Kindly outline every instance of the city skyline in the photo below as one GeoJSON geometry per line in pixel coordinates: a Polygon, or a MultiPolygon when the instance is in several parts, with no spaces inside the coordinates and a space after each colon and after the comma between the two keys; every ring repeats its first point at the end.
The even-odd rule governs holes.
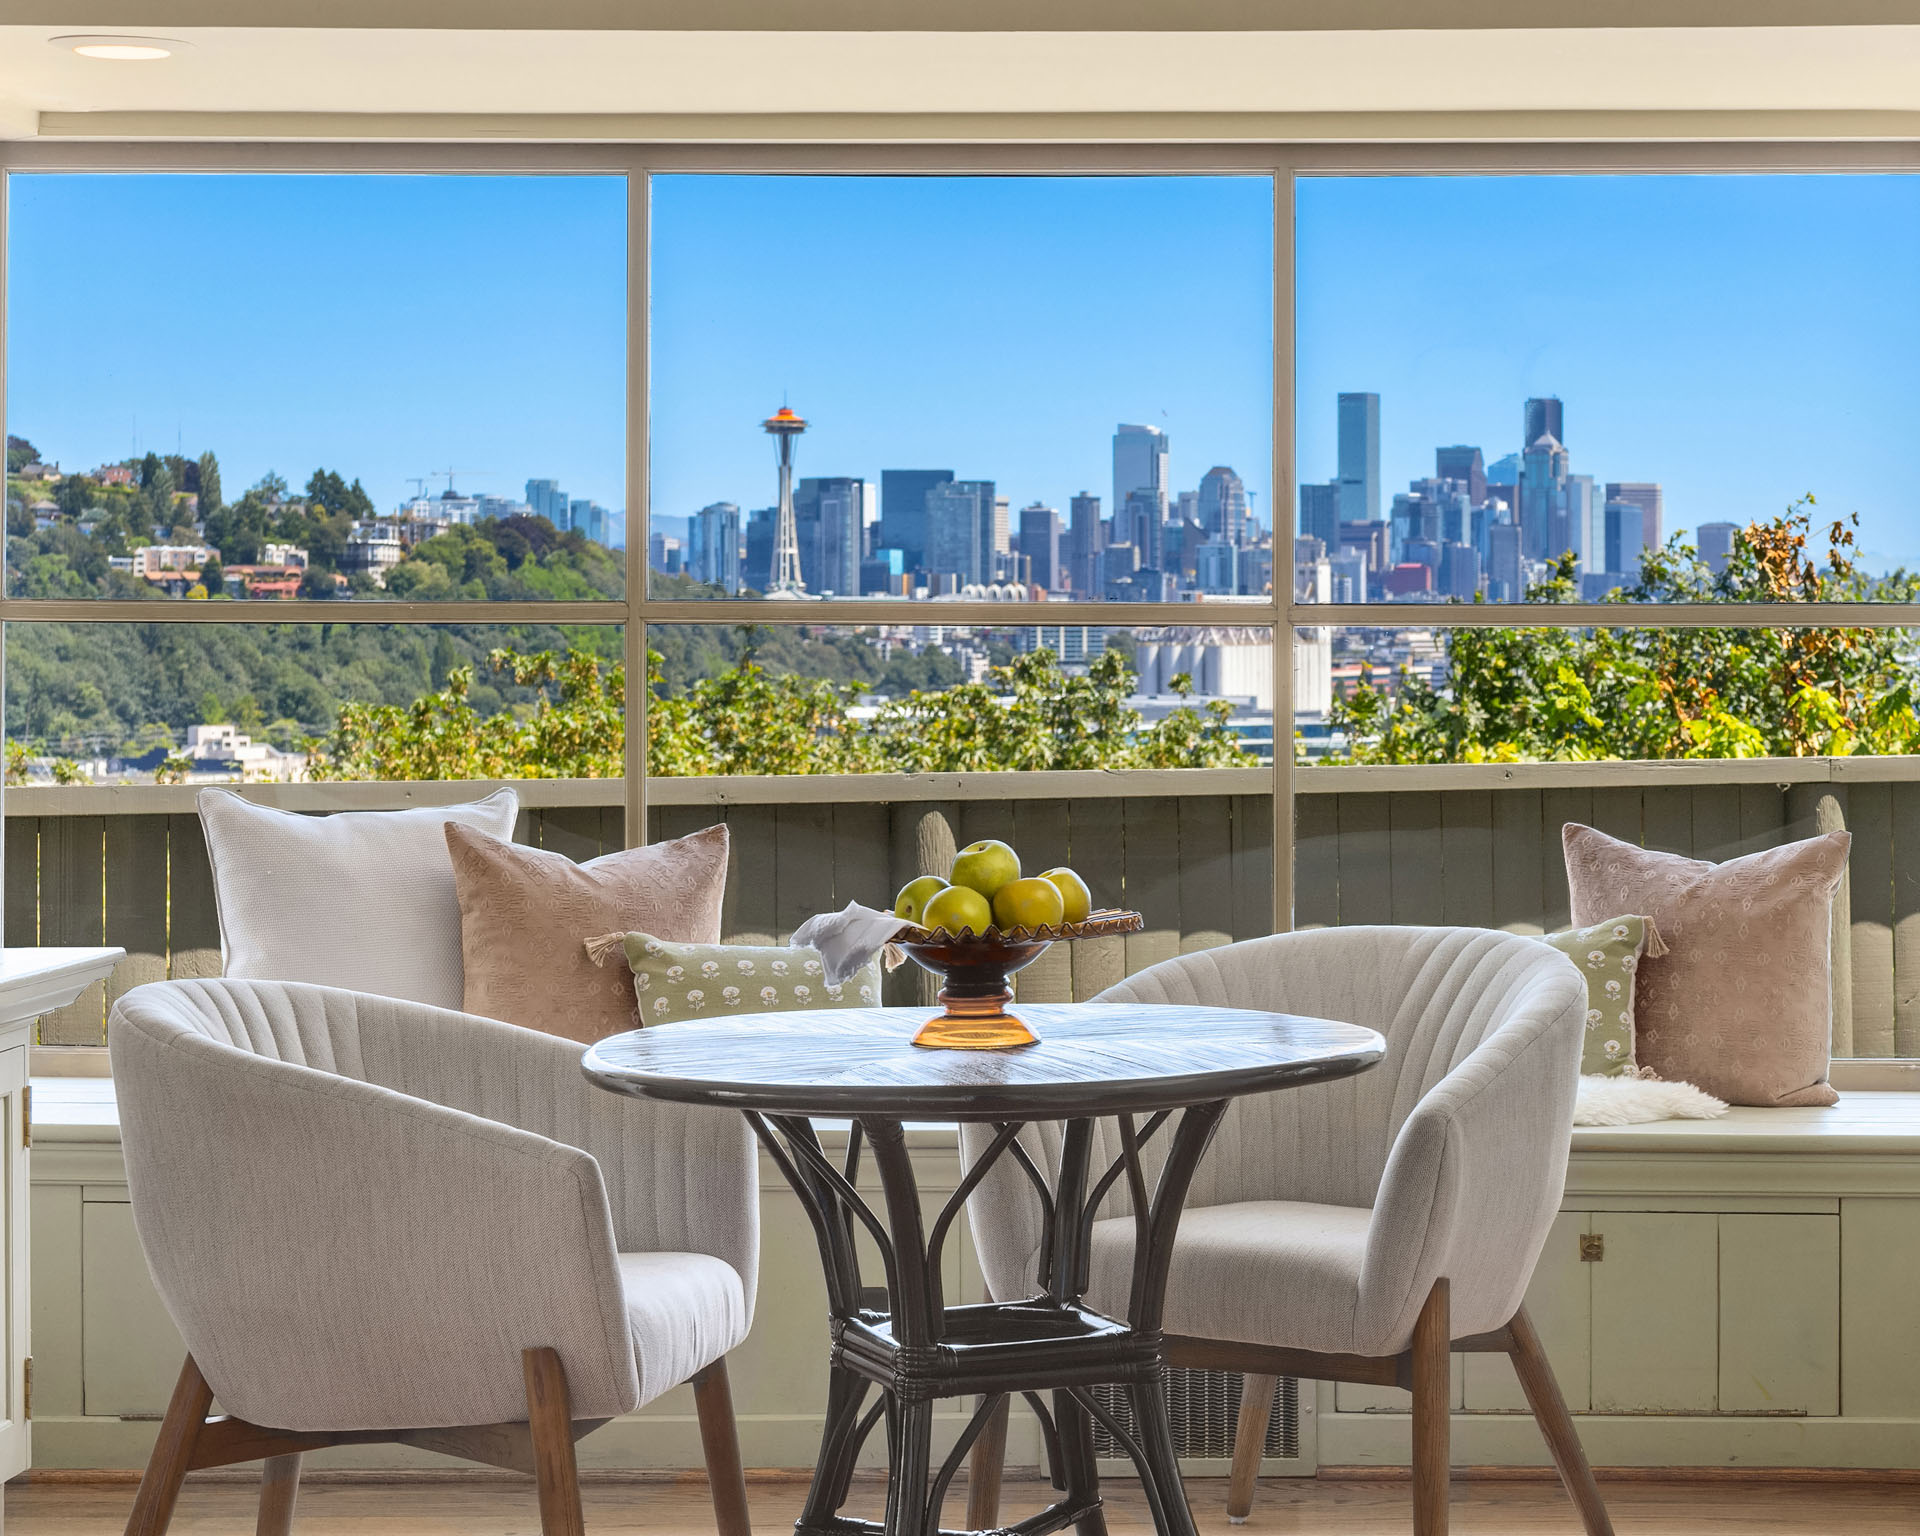
{"type": "Polygon", "coordinates": [[[1338,474],[1334,397],[1361,390],[1380,394],[1383,483],[1388,495],[1432,471],[1435,445],[1479,444],[1489,464],[1520,448],[1522,400],[1555,395],[1568,403],[1567,446],[1577,465],[1601,478],[1662,483],[1666,493],[1665,532],[1774,516],[1811,491],[1823,516],[1861,513],[1863,550],[1873,569],[1920,565],[1920,527],[1897,518],[1899,459],[1873,445],[1904,440],[1920,408],[1920,292],[1888,279],[1887,253],[1910,249],[1920,235],[1920,183],[1903,176],[1566,176],[1303,178],[1296,184],[1296,372],[1298,480],[1323,483],[1338,474]]]}

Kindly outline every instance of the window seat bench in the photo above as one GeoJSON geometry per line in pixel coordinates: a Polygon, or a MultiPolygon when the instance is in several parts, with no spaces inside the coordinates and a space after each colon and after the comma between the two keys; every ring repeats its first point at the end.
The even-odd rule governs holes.
{"type": "MultiPolygon", "coordinates": [[[[1597,1466],[1920,1467],[1920,1093],[1845,1090],[1833,1109],[1733,1110],[1723,1119],[1575,1130],[1563,1205],[1527,1300],[1597,1466]]],[[[132,1226],[111,1083],[107,1078],[35,1078],[32,1151],[34,1457],[40,1467],[139,1467],[143,1462],[180,1361],[180,1344],[151,1286],[132,1226]]],[[[748,1465],[808,1466],[816,1450],[823,1301],[806,1221],[775,1170],[763,1168],[763,1278],[759,1318],[733,1369],[748,1465]]],[[[1405,1463],[1409,1439],[1405,1397],[1387,1389],[1302,1384],[1299,1456],[1269,1463],[1270,1472],[1405,1463]]],[[[1455,1357],[1456,1459],[1462,1465],[1544,1465],[1545,1455],[1504,1358],[1455,1357]]],[[[587,1465],[697,1467],[700,1453],[691,1405],[675,1393],[581,1443],[587,1465]]],[[[959,1177],[951,1130],[928,1125],[909,1132],[928,1196],[942,1199],[959,1177]]],[[[963,1226],[949,1294],[973,1300],[981,1284],[963,1226]]],[[[390,1465],[383,1447],[334,1452],[342,1465],[390,1465]]],[[[1038,1460],[1017,1414],[1009,1454],[1014,1465],[1038,1460]]]]}

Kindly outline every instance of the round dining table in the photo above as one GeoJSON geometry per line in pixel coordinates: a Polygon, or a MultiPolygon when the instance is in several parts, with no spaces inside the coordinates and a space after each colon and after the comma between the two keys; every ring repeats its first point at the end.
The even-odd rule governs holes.
{"type": "Polygon", "coordinates": [[[1180,1478],[1162,1384],[1166,1369],[1161,1323],[1168,1270],[1187,1187],[1232,1099],[1336,1079],[1369,1069],[1385,1051],[1374,1030],[1327,1020],[1239,1009],[1090,1003],[1022,1006],[1039,1042],[1012,1050],[930,1050],[910,1043],[933,1009],[887,1008],[799,1011],[674,1022],[608,1037],[586,1051],[582,1068],[592,1082],[620,1094],[739,1110],[803,1204],[818,1242],[829,1306],[829,1385],[821,1448],[797,1530],[801,1536],[937,1536],[948,1487],[974,1442],[1009,1395],[1020,1395],[1039,1416],[1058,1500],[1004,1530],[1037,1536],[1077,1525],[1079,1536],[1104,1536],[1093,1428],[1097,1422],[1136,1466],[1160,1536],[1196,1536],[1180,1478]],[[1003,1156],[1017,1163],[1044,1218],[1038,1294],[1025,1298],[949,1304],[942,1282],[942,1251],[969,1197],[1003,1156]],[[1102,1200],[1120,1179],[1131,1194],[1136,1235],[1127,1318],[1108,1316],[1085,1305],[1092,1229],[1102,1200]],[[930,1225],[926,1221],[904,1129],[908,1121],[985,1123],[994,1131],[930,1225]],[[842,1516],[860,1447],[884,1416],[889,1468],[884,1522],[842,1516]],[[940,1399],[976,1396],[981,1400],[948,1456],[933,1464],[934,1407],[940,1399]],[[1023,1126],[1062,1121],[1057,1166],[1049,1174],[1023,1126]],[[838,1165],[824,1151],[813,1118],[848,1120],[847,1155],[838,1165]],[[864,1288],[857,1234],[878,1249],[888,1305],[864,1288]],[[1121,1152],[1104,1168],[1093,1167],[1095,1120],[1114,1120],[1121,1152]],[[876,1212],[858,1189],[862,1145],[870,1149],[883,1198],[876,1212]],[[1132,1423],[1123,1423],[1089,1388],[1123,1387],[1132,1423]],[[1164,1134],[1152,1189],[1143,1150],[1164,1134]]]}

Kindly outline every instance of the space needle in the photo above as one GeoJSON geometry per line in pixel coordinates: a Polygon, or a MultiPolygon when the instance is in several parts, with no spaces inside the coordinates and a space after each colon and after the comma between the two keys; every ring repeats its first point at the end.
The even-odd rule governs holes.
{"type": "Polygon", "coordinates": [[[779,496],[775,543],[768,596],[796,598],[806,596],[802,575],[793,500],[792,467],[794,440],[807,429],[807,422],[784,404],[778,411],[763,423],[763,430],[775,439],[779,471],[779,496]]]}

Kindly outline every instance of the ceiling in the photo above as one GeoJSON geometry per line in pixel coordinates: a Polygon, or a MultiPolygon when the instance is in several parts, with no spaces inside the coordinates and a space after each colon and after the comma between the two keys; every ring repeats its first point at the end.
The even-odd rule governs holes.
{"type": "Polygon", "coordinates": [[[1920,3],[1827,0],[1821,25],[1796,24],[1811,7],[1743,0],[1740,27],[1667,24],[1725,14],[1732,7],[1695,0],[1561,4],[1555,26],[1497,24],[1546,7],[1503,0],[1184,0],[976,0],[954,19],[894,0],[814,0],[804,30],[772,30],[765,0],[544,1],[541,5],[417,0],[330,0],[324,25],[309,24],[317,7],[262,0],[127,0],[106,19],[73,15],[69,6],[0,0],[0,137],[593,138],[738,137],[764,122],[770,136],[794,137],[811,120],[823,137],[886,136],[905,122],[941,123],[938,133],[1108,137],[1219,132],[1258,137],[1442,133],[1406,126],[1435,113],[1535,125],[1548,113],[1572,137],[1685,135],[1688,114],[1738,137],[1740,113],[1772,135],[1781,114],[1806,114],[1799,131],[1814,136],[1920,136],[1920,70],[1920,23],[1920,3]],[[192,45],[165,61],[126,64],[81,58],[47,39],[69,32],[155,32],[192,45]],[[1178,12],[1151,31],[1111,30],[1135,12],[1178,12]]]}

